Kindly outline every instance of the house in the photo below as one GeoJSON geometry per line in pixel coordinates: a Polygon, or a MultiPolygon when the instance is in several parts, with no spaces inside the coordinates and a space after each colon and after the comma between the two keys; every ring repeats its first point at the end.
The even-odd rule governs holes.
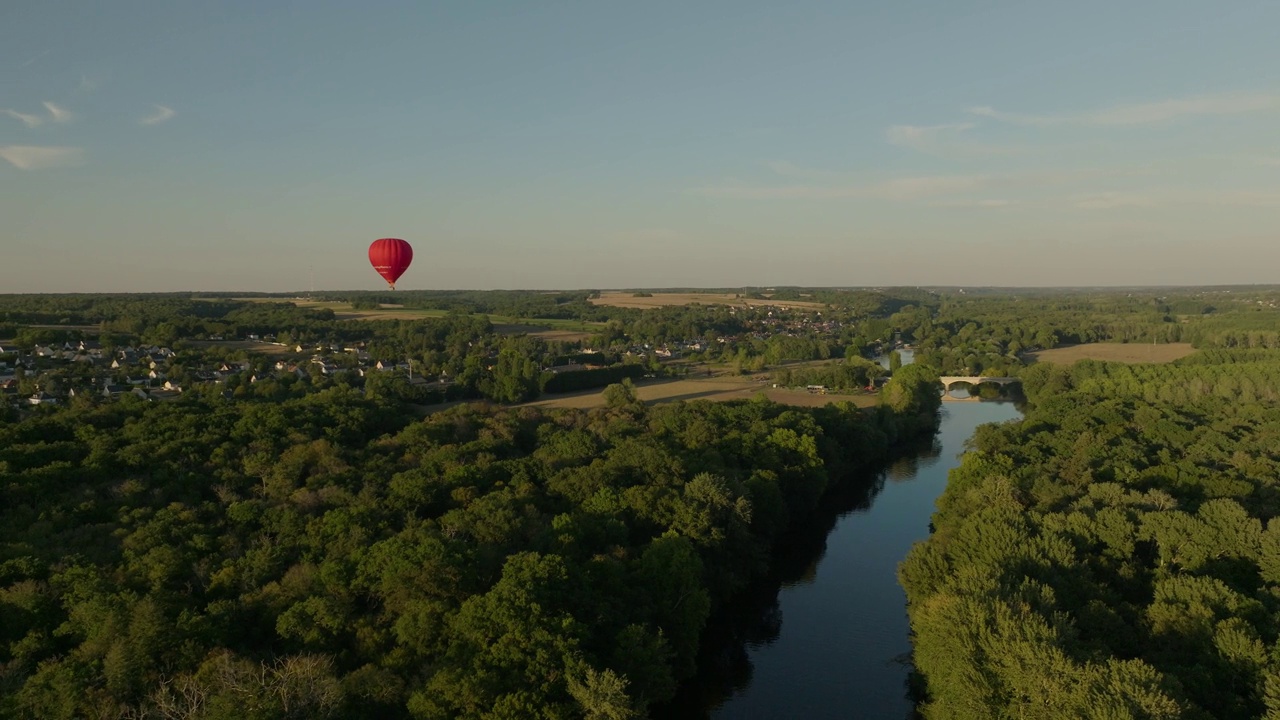
{"type": "Polygon", "coordinates": [[[173,391],[179,393],[183,392],[183,388],[179,384],[172,381],[166,381],[163,386],[164,390],[173,391]]]}
{"type": "Polygon", "coordinates": [[[385,360],[380,360],[376,362],[375,367],[377,369],[386,371],[395,369],[396,366],[394,362],[385,360]]]}
{"type": "Polygon", "coordinates": [[[28,404],[32,406],[49,405],[57,404],[57,399],[42,392],[37,392],[28,398],[28,404]]]}
{"type": "Polygon", "coordinates": [[[126,382],[131,386],[140,386],[149,384],[149,378],[142,376],[135,377],[131,376],[126,379],[126,382]]]}
{"type": "Polygon", "coordinates": [[[167,377],[167,375],[159,370],[153,369],[148,373],[147,377],[152,380],[165,380],[167,377]]]}
{"type": "Polygon", "coordinates": [[[128,386],[116,384],[106,384],[103,389],[102,396],[108,399],[117,399],[123,394],[128,391],[128,386]]]}

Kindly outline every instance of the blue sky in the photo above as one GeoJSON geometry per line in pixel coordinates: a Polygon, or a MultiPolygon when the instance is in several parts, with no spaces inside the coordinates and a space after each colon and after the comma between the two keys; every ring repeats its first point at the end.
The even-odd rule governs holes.
{"type": "Polygon", "coordinates": [[[260,2],[8,0],[0,15],[0,292],[287,290],[382,288],[364,253],[378,236],[404,237],[415,247],[415,261],[398,288],[578,288],[775,285],[998,285],[1275,283],[1280,265],[1280,3],[1185,0],[1106,2],[720,2],[260,2]]]}

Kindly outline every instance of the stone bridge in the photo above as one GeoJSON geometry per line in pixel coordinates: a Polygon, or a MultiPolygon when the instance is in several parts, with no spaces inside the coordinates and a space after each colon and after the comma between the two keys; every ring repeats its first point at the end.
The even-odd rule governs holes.
{"type": "Polygon", "coordinates": [[[1013,383],[1019,383],[1021,379],[1014,377],[968,376],[942,376],[939,379],[944,388],[944,392],[949,392],[955,384],[966,383],[975,386],[984,383],[994,383],[1002,386],[1013,383]]]}

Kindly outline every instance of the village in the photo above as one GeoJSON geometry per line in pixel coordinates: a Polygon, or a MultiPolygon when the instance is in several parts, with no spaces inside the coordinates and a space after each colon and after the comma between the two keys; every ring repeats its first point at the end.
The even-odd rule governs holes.
{"type": "MultiPolygon", "coordinates": [[[[245,359],[211,361],[204,358],[217,353],[193,351],[178,352],[166,346],[127,346],[106,350],[97,341],[83,341],[22,348],[0,343],[0,396],[6,404],[21,406],[57,405],[82,397],[114,399],[129,395],[147,401],[173,400],[196,386],[228,387],[223,392],[228,397],[234,395],[228,384],[253,383],[290,376],[298,379],[353,373],[361,378],[369,372],[411,371],[410,363],[371,359],[361,346],[316,345],[282,348],[298,356],[310,352],[310,359],[272,359],[266,355],[252,355],[245,359]]],[[[437,378],[431,382],[448,383],[448,378],[437,378]]],[[[256,334],[247,339],[258,341],[256,334]]],[[[414,378],[426,384],[427,379],[414,378]]]]}
{"type": "MultiPolygon", "coordinates": [[[[455,380],[438,365],[430,369],[410,359],[391,359],[370,355],[368,342],[295,341],[286,334],[248,332],[236,337],[229,333],[212,333],[175,341],[174,346],[130,344],[109,347],[98,341],[85,339],[20,346],[11,341],[0,341],[0,404],[25,409],[71,403],[77,399],[114,400],[127,396],[146,401],[169,401],[199,388],[233,398],[238,387],[269,381],[305,382],[315,378],[365,377],[368,373],[393,373],[404,377],[411,386],[443,393],[455,380]]],[[[784,308],[760,308],[742,317],[732,308],[728,310],[740,332],[723,334],[709,331],[699,337],[676,340],[640,333],[648,342],[603,335],[571,342],[552,342],[540,370],[551,375],[597,370],[624,363],[647,363],[650,373],[665,364],[687,373],[680,360],[703,357],[712,346],[718,354],[728,349],[790,338],[834,337],[842,332],[842,322],[822,318],[822,312],[798,312],[784,308]]],[[[484,358],[486,367],[492,371],[498,353],[492,351],[484,358]]]]}

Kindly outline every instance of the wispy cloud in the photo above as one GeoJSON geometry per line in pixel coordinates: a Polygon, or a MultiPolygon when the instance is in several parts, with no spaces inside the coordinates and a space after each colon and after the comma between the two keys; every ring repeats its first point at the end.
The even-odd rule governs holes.
{"type": "Polygon", "coordinates": [[[1163,206],[1205,205],[1239,207],[1280,207],[1280,189],[1201,191],[1182,189],[1152,189],[1147,191],[1125,192],[1105,192],[1076,196],[1072,201],[1075,207],[1082,209],[1103,210],[1126,208],[1151,208],[1163,206]]]}
{"type": "Polygon", "coordinates": [[[73,118],[73,114],[69,111],[51,102],[46,101],[43,104],[50,114],[52,121],[56,123],[67,123],[73,118]]]}
{"type": "Polygon", "coordinates": [[[860,181],[850,173],[808,169],[782,162],[768,164],[780,175],[808,180],[791,184],[753,184],[732,180],[716,185],[689,188],[686,193],[711,197],[747,199],[875,199],[895,201],[918,201],[939,198],[929,204],[971,207],[1002,207],[1015,204],[1008,199],[972,197],[985,192],[1076,186],[1082,182],[1111,178],[1129,178],[1150,175],[1158,170],[1145,166],[1128,166],[1036,169],[1028,171],[969,175],[936,175],[888,179],[875,182],[860,181]]]}
{"type": "Polygon", "coordinates": [[[1148,208],[1160,204],[1153,194],[1138,192],[1105,192],[1089,194],[1077,197],[1075,201],[1076,207],[1083,209],[1110,209],[1130,207],[1148,208]]]}
{"type": "Polygon", "coordinates": [[[24,114],[12,109],[6,109],[4,113],[20,121],[29,128],[36,127],[43,123],[43,118],[37,115],[31,114],[24,114]]]}
{"type": "Polygon", "coordinates": [[[1011,145],[996,145],[977,142],[967,137],[968,131],[978,127],[973,123],[960,123],[929,126],[899,125],[891,126],[886,132],[886,139],[891,144],[912,149],[922,153],[943,157],[960,158],[982,157],[997,155],[1012,155],[1026,152],[1028,148],[1011,145]]]}
{"type": "Polygon", "coordinates": [[[166,106],[158,105],[154,105],[156,111],[141,119],[140,123],[144,125],[156,125],[165,122],[175,116],[176,112],[172,109],[166,106]]]}
{"type": "Polygon", "coordinates": [[[929,126],[897,125],[891,126],[886,133],[887,140],[892,144],[919,150],[932,149],[943,139],[950,139],[956,134],[973,128],[975,124],[969,123],[949,124],[929,126]]]}
{"type": "Polygon", "coordinates": [[[1186,116],[1211,116],[1234,115],[1280,109],[1280,94],[1226,94],[1200,96],[1149,103],[1127,104],[1096,111],[1074,114],[1041,115],[1004,112],[988,106],[974,107],[967,110],[971,114],[1017,125],[1040,126],[1069,125],[1096,126],[1133,126],[1159,123],[1186,116]]]}
{"type": "Polygon", "coordinates": [[[907,201],[976,190],[985,188],[991,178],[984,176],[924,176],[920,177],[900,178],[870,184],[800,185],[776,186],[750,186],[740,185],[693,188],[690,193],[712,197],[747,199],[847,199],[862,198],[907,201]]]}
{"type": "Polygon", "coordinates": [[[74,147],[46,146],[18,146],[0,146],[0,157],[15,167],[21,170],[36,170],[75,165],[80,164],[83,159],[83,149],[74,147]]]}
{"type": "Polygon", "coordinates": [[[24,68],[31,65],[47,55],[53,50],[49,48],[21,63],[20,66],[24,68]]]}
{"type": "Polygon", "coordinates": [[[1008,207],[1014,204],[1012,201],[1004,199],[982,199],[966,200],[951,200],[937,201],[930,204],[936,207],[957,207],[980,208],[1001,208],[1008,207]]]}
{"type": "Polygon", "coordinates": [[[779,176],[784,177],[810,181],[833,183],[850,182],[854,177],[853,173],[805,167],[799,166],[787,161],[772,161],[764,164],[779,176]]]}

